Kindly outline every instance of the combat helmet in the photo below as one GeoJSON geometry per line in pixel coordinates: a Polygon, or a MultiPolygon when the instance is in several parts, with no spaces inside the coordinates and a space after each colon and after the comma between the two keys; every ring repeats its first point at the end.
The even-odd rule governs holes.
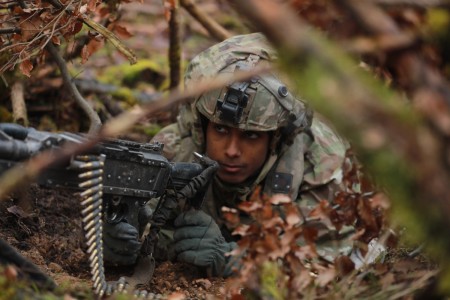
{"type": "MultiPolygon", "coordinates": [[[[288,88],[282,83],[274,71],[256,76],[245,82],[234,82],[220,89],[209,91],[199,96],[191,102],[190,112],[191,118],[182,117],[185,121],[190,119],[191,124],[185,124],[186,128],[190,128],[194,143],[201,149],[204,144],[204,135],[202,119],[206,117],[210,121],[244,130],[259,131],[275,131],[272,141],[271,152],[275,151],[280,140],[285,144],[290,145],[297,134],[302,131],[309,130],[312,120],[312,112],[305,103],[290,93],[288,88]]],[[[277,58],[277,54],[263,35],[259,33],[235,36],[211,47],[193,58],[189,65],[185,74],[185,86],[193,85],[197,82],[216,76],[222,73],[232,73],[238,70],[247,70],[262,65],[270,65],[277,58]]]]}

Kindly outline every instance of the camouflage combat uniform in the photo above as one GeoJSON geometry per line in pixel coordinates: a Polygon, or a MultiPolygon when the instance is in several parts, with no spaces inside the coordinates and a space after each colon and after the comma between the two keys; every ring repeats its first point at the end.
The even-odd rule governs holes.
{"type": "MultiPolygon", "coordinates": [[[[278,107],[260,100],[249,113],[248,119],[252,121],[232,125],[245,130],[274,131],[273,139],[279,139],[272,142],[269,157],[258,175],[247,183],[230,185],[215,178],[209,188],[202,209],[215,219],[226,239],[232,239],[229,230],[224,223],[221,214],[221,206],[234,208],[241,201],[245,201],[256,186],[260,186],[265,194],[270,195],[277,193],[288,194],[300,207],[305,222],[316,222],[307,218],[309,210],[323,199],[332,200],[336,191],[344,189],[342,182],[344,165],[355,163],[345,155],[350,146],[316,113],[313,118],[305,103],[295,98],[293,107],[291,102],[278,107]],[[292,131],[289,136],[280,135],[278,130],[280,119],[266,119],[271,115],[280,115],[286,112],[286,108],[305,119],[297,131],[292,131]]],[[[209,120],[229,126],[229,124],[214,116],[216,102],[201,100],[205,98],[218,99],[223,91],[211,91],[193,100],[191,105],[182,107],[177,122],[162,129],[151,141],[164,143],[164,154],[170,161],[194,161],[193,152],[205,153],[204,134],[200,116],[209,115],[209,120]],[[197,105],[199,101],[204,101],[202,106],[197,105]]],[[[275,60],[277,55],[262,35],[258,33],[234,37],[216,45],[203,52],[192,60],[185,75],[185,84],[189,85],[206,78],[214,77],[218,72],[234,72],[233,66],[236,62],[252,60],[257,55],[258,65],[275,60]]],[[[318,253],[329,256],[330,260],[339,253],[348,254],[351,250],[351,245],[344,239],[333,239],[319,246],[318,253]]],[[[344,228],[341,233],[352,233],[351,228],[344,228]]],[[[265,84],[272,85],[270,77],[265,84]]],[[[260,99],[265,99],[265,95],[259,95],[260,99]]],[[[286,101],[277,95],[279,101],[286,101]]],[[[327,224],[316,224],[323,227],[327,224]]],[[[261,88],[258,93],[265,92],[261,88]]]]}

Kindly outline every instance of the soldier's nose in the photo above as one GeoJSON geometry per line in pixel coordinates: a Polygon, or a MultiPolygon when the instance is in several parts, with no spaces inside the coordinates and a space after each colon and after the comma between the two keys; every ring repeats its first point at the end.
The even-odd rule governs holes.
{"type": "Polygon", "coordinates": [[[229,140],[225,149],[225,154],[229,157],[239,157],[241,154],[241,152],[238,138],[234,136],[231,136],[229,140]]]}

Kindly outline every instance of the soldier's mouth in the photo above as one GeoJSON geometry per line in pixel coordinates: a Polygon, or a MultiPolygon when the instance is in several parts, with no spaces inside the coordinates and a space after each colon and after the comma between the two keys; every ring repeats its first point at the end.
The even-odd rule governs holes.
{"type": "Polygon", "coordinates": [[[236,173],[242,170],[244,166],[240,165],[222,164],[220,164],[222,170],[228,173],[236,173]]]}

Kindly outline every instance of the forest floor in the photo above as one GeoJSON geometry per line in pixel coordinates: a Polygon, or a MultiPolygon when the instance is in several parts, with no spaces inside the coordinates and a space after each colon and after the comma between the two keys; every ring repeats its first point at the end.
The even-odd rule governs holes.
{"type": "MultiPolygon", "coordinates": [[[[68,287],[71,291],[89,290],[92,285],[89,265],[81,219],[79,198],[70,191],[44,189],[33,185],[20,195],[7,201],[0,202],[0,238],[15,248],[26,258],[32,262],[59,285],[68,287]]],[[[189,299],[206,299],[213,296],[220,298],[223,294],[225,281],[221,278],[206,278],[202,273],[191,266],[187,266],[181,263],[164,262],[157,262],[153,278],[144,288],[151,293],[163,295],[182,293],[189,299]]],[[[111,269],[106,269],[105,275],[108,282],[117,280],[122,276],[128,276],[132,274],[132,269],[111,269]]]]}

